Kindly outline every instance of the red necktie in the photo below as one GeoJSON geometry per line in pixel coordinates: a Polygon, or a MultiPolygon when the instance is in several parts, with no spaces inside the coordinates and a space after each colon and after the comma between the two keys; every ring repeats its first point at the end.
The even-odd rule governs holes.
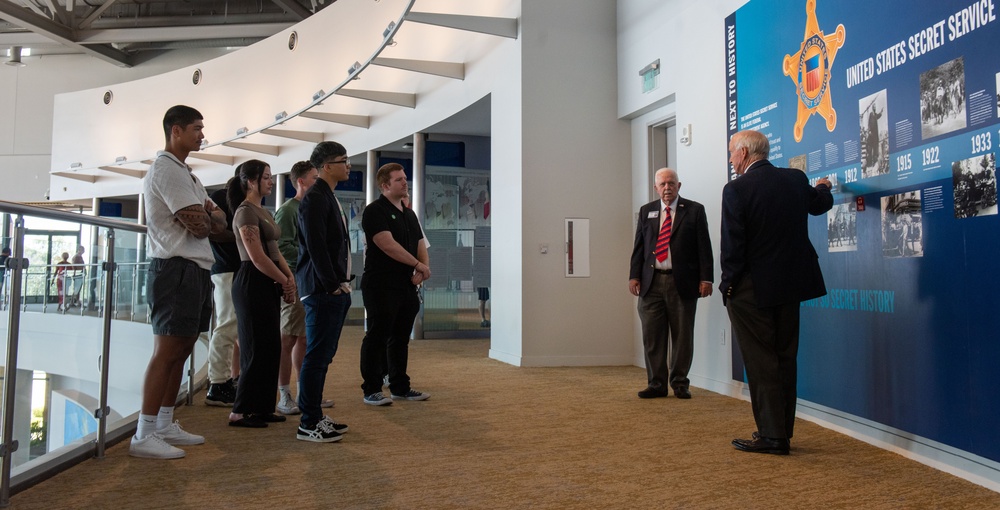
{"type": "Polygon", "coordinates": [[[670,241],[672,226],[672,219],[669,207],[666,207],[664,220],[660,230],[655,250],[655,255],[658,262],[663,263],[668,257],[669,241],[670,241]]]}

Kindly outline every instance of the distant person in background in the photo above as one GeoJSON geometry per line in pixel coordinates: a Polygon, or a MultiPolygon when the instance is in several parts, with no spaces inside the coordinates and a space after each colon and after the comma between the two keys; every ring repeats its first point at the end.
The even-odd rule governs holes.
{"type": "Polygon", "coordinates": [[[4,304],[4,297],[6,296],[5,289],[5,279],[7,271],[7,261],[11,254],[10,248],[4,247],[0,253],[0,305],[4,304]]]}
{"type": "Polygon", "coordinates": [[[56,262],[55,273],[55,281],[57,289],[58,303],[57,311],[63,312],[67,309],[65,296],[66,284],[65,286],[66,271],[71,265],[68,252],[63,252],[61,255],[61,260],[56,262]]]}
{"type": "Polygon", "coordinates": [[[478,307],[481,318],[481,327],[490,327],[491,323],[486,316],[486,303],[490,298],[489,287],[478,287],[477,290],[479,303],[478,307]]]}
{"type": "Polygon", "coordinates": [[[72,259],[71,274],[70,273],[71,282],[69,303],[66,306],[66,308],[80,306],[80,296],[82,289],[85,271],[85,261],[83,254],[85,250],[82,245],[78,245],[76,252],[72,259]]]}
{"type": "Polygon", "coordinates": [[[269,165],[259,160],[249,160],[240,165],[239,174],[231,179],[227,187],[227,203],[234,214],[233,225],[242,264],[233,279],[232,296],[237,318],[241,373],[237,386],[236,399],[229,417],[229,426],[256,428],[266,427],[268,423],[286,421],[285,417],[274,413],[276,406],[275,388],[277,383],[281,350],[280,327],[280,306],[282,300],[287,303],[295,302],[296,286],[293,275],[277,247],[280,230],[270,213],[260,205],[263,199],[271,194],[273,186],[269,165]]]}

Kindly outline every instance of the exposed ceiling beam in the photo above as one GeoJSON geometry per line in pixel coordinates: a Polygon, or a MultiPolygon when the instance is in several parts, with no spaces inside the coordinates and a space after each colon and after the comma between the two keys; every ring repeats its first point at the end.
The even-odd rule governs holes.
{"type": "Polygon", "coordinates": [[[514,18],[500,18],[477,16],[441,14],[434,13],[416,12],[411,11],[405,16],[404,20],[420,23],[480,33],[516,39],[518,31],[518,20],[514,18]]]}
{"type": "Polygon", "coordinates": [[[359,127],[368,129],[370,126],[370,117],[363,115],[340,114],[334,113],[312,112],[304,112],[299,116],[303,117],[335,123],[359,127]]]}
{"type": "Polygon", "coordinates": [[[405,93],[378,91],[364,90],[341,89],[334,94],[348,97],[352,97],[365,100],[389,104],[411,108],[415,108],[416,102],[416,95],[411,93],[405,93]]]}
{"type": "Polygon", "coordinates": [[[272,129],[264,129],[260,132],[264,134],[316,143],[322,142],[325,138],[323,133],[315,132],[290,130],[272,129]]]}
{"type": "Polygon", "coordinates": [[[235,162],[235,156],[211,154],[202,152],[190,152],[189,157],[226,165],[233,165],[235,162]]]}
{"type": "Polygon", "coordinates": [[[379,66],[399,69],[445,77],[463,80],[465,71],[464,64],[458,63],[419,60],[403,59],[383,58],[379,57],[372,60],[371,64],[379,66]]]}
{"type": "Polygon", "coordinates": [[[143,178],[147,172],[147,170],[132,169],[128,168],[109,166],[100,166],[99,169],[110,172],[128,176],[136,178],[143,178]]]}
{"type": "Polygon", "coordinates": [[[57,4],[52,0],[44,0],[45,4],[49,8],[50,12],[54,13],[60,22],[64,25],[69,25],[65,10],[62,6],[57,4]]]}
{"type": "Polygon", "coordinates": [[[261,23],[257,24],[222,25],[212,26],[186,26],[87,30],[77,32],[80,43],[95,44],[177,41],[229,38],[268,37],[294,25],[291,23],[261,23]]]}
{"type": "Polygon", "coordinates": [[[94,175],[80,174],[71,172],[63,171],[58,172],[52,172],[51,175],[54,175],[72,179],[91,183],[95,183],[98,177],[94,175]]]}
{"type": "Polygon", "coordinates": [[[82,50],[83,52],[100,59],[122,67],[131,67],[131,59],[124,53],[109,47],[89,46],[78,42],[71,30],[44,17],[33,14],[24,9],[6,1],[0,1],[0,15],[11,22],[45,36],[61,44],[82,50]]]}
{"type": "Polygon", "coordinates": [[[308,18],[312,13],[298,2],[297,0],[272,0],[272,2],[286,11],[295,15],[301,20],[308,18]]]}
{"type": "Polygon", "coordinates": [[[279,156],[280,148],[279,146],[239,142],[232,141],[234,142],[223,142],[222,145],[248,151],[271,155],[274,156],[279,156]]]}
{"type": "Polygon", "coordinates": [[[118,0],[106,0],[105,2],[95,8],[93,12],[86,17],[78,26],[79,29],[85,29],[89,28],[94,21],[98,19],[103,12],[114,4],[118,0]]]}

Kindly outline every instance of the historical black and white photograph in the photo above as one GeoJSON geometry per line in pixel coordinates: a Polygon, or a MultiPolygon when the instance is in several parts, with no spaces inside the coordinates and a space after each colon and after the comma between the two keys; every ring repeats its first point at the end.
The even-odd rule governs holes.
{"type": "Polygon", "coordinates": [[[887,93],[885,89],[859,100],[859,114],[862,166],[862,178],[868,178],[889,173],[889,136],[887,108],[887,93]]]}
{"type": "Polygon", "coordinates": [[[804,172],[808,172],[807,164],[808,154],[801,154],[799,155],[790,157],[788,161],[788,168],[794,168],[800,170],[804,172]]]}
{"type": "Polygon", "coordinates": [[[923,257],[921,192],[916,190],[898,194],[886,196],[881,198],[883,256],[892,258],[903,257],[923,257]]]}
{"type": "Polygon", "coordinates": [[[857,251],[857,235],[856,222],[857,218],[856,205],[853,201],[848,203],[837,204],[827,213],[828,229],[828,252],[834,252],[857,251]]]}
{"type": "Polygon", "coordinates": [[[921,105],[921,135],[924,140],[967,127],[966,114],[965,89],[964,58],[960,57],[922,73],[920,77],[921,105]]]}
{"type": "Polygon", "coordinates": [[[965,218],[977,216],[997,215],[997,193],[995,171],[995,153],[989,153],[984,155],[954,162],[952,166],[954,198],[954,212],[956,218],[965,218]]]}

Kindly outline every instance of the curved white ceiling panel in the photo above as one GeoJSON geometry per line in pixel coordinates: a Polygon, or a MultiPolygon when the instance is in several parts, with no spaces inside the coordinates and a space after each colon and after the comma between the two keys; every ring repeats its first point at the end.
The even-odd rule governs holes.
{"type": "Polygon", "coordinates": [[[268,161],[279,174],[297,160],[306,158],[318,140],[349,140],[348,150],[354,155],[384,145],[437,122],[490,93],[488,79],[499,71],[482,68],[489,54],[501,48],[517,49],[519,0],[339,0],[304,21],[261,42],[219,58],[162,75],[107,87],[57,95],[55,99],[51,172],[51,199],[62,200],[137,194],[141,187],[140,179],[154,153],[164,147],[161,119],[170,106],[184,103],[203,112],[207,144],[187,161],[207,185],[221,183],[232,174],[232,165],[253,157],[268,161]]]}

